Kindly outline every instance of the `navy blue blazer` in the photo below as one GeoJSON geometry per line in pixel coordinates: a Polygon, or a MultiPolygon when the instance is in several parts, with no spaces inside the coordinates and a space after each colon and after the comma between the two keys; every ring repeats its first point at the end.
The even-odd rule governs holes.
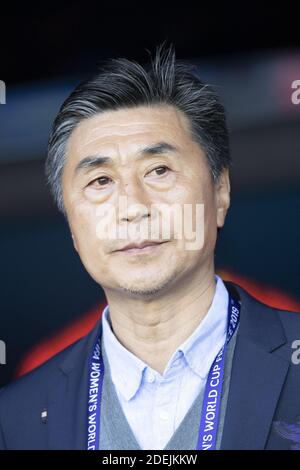
{"type": "MultiPolygon", "coordinates": [[[[232,295],[242,302],[240,322],[234,355],[226,415],[224,425],[221,449],[300,449],[300,367],[292,357],[293,352],[292,345],[295,340],[300,340],[300,313],[274,309],[258,301],[237,284],[225,280],[225,285],[232,295]]],[[[96,337],[101,328],[101,317],[90,333],[33,371],[10,384],[0,391],[0,449],[85,449],[87,436],[87,412],[88,382],[87,369],[88,357],[96,337]],[[43,410],[47,410],[47,419],[43,420],[41,416],[43,410]]]]}

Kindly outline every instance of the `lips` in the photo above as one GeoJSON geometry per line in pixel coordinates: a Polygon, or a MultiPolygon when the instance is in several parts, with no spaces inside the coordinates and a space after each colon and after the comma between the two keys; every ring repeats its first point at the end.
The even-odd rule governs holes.
{"type": "Polygon", "coordinates": [[[122,248],[115,251],[133,251],[131,252],[147,251],[145,250],[148,246],[149,247],[160,245],[164,243],[166,243],[166,241],[160,241],[156,242],[150,241],[142,241],[144,242],[132,243],[126,245],[122,248]]]}

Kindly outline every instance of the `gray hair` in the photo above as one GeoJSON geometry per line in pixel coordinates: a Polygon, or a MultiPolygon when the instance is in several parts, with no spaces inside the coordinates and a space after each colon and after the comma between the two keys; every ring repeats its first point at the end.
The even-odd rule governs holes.
{"type": "Polygon", "coordinates": [[[103,61],[99,73],[93,78],[79,84],[63,103],[53,124],[48,143],[45,169],[48,184],[59,210],[66,215],[63,200],[61,178],[65,162],[66,148],[70,135],[82,120],[103,112],[146,105],[171,105],[183,112],[188,119],[190,126],[191,138],[197,142],[204,151],[214,180],[216,181],[222,170],[231,166],[231,160],[229,146],[229,140],[224,107],[215,91],[211,85],[205,84],[198,77],[196,66],[187,62],[176,60],[174,46],[163,43],[156,48],[155,56],[144,66],[135,61],[124,58],[114,58],[103,61]]]}

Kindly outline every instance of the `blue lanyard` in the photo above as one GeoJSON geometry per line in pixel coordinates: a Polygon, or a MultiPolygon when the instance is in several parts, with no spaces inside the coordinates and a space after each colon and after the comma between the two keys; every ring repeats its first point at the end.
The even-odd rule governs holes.
{"type": "MultiPolygon", "coordinates": [[[[227,329],[227,334],[225,343],[217,355],[210,369],[206,384],[202,406],[202,410],[199,428],[197,444],[197,450],[214,450],[216,446],[217,429],[219,420],[222,387],[225,364],[226,348],[238,325],[240,314],[240,303],[234,299],[229,294],[227,329]]],[[[101,337],[98,336],[89,359],[88,390],[88,427],[87,450],[99,450],[100,424],[101,401],[103,385],[104,371],[104,364],[101,352],[101,337]]]]}
{"type": "Polygon", "coordinates": [[[217,430],[219,419],[220,408],[222,388],[225,365],[226,348],[238,325],[240,314],[240,303],[236,301],[229,295],[227,330],[227,334],[225,343],[217,355],[210,369],[207,379],[202,406],[202,410],[197,443],[197,450],[215,450],[216,446],[217,430]]]}

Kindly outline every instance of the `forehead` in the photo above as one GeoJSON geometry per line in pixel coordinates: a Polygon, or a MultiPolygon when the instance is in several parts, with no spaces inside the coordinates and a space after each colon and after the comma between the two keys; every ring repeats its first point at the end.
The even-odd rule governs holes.
{"type": "Polygon", "coordinates": [[[134,108],[129,108],[103,112],[89,118],[83,120],[74,130],[69,139],[67,151],[68,156],[72,155],[72,159],[76,159],[91,153],[101,150],[107,154],[116,152],[121,152],[123,148],[130,151],[137,151],[139,145],[150,143],[155,139],[166,140],[171,144],[177,144],[178,147],[187,145],[191,140],[191,136],[189,130],[189,120],[181,111],[174,107],[165,105],[161,106],[142,106],[134,108]]]}

